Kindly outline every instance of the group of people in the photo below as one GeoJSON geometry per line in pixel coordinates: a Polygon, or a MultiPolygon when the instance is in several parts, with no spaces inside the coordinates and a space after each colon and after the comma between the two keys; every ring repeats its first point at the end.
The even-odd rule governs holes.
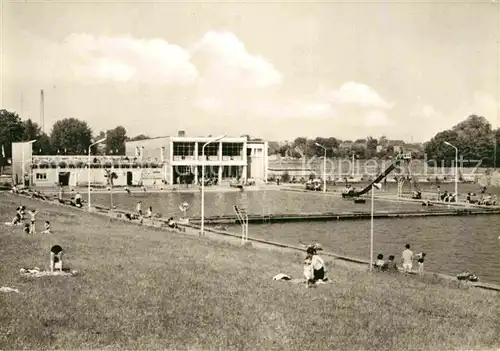
{"type": "MultiPolygon", "coordinates": [[[[146,214],[143,213],[142,208],[142,201],[138,201],[136,205],[135,213],[128,213],[124,216],[130,220],[139,220],[142,225],[144,218],[150,219],[152,222],[153,218],[160,218],[161,216],[160,214],[156,213],[155,214],[151,205],[147,209],[146,214]]],[[[179,229],[179,227],[177,223],[174,219],[175,218],[171,217],[167,219],[167,226],[173,229],[179,229]]]]}
{"type": "MultiPolygon", "coordinates": [[[[12,218],[11,222],[5,222],[6,225],[16,226],[24,224],[23,231],[27,234],[36,234],[36,217],[39,212],[35,209],[30,210],[26,210],[26,207],[23,205],[16,207],[16,215],[12,218]],[[26,218],[26,214],[30,215],[29,216],[29,222],[24,222],[26,218]]],[[[50,223],[47,219],[44,224],[44,230],[39,233],[41,234],[50,234],[51,232],[50,223]]]]}
{"type": "Polygon", "coordinates": [[[414,254],[410,248],[410,244],[406,244],[401,257],[401,264],[399,267],[395,261],[395,256],[391,254],[385,262],[383,254],[378,254],[377,259],[374,265],[375,269],[382,271],[392,272],[396,272],[400,271],[404,273],[411,273],[413,268],[413,261],[417,259],[418,269],[418,274],[423,276],[424,272],[424,261],[427,253],[423,252],[418,254],[414,254]]]}

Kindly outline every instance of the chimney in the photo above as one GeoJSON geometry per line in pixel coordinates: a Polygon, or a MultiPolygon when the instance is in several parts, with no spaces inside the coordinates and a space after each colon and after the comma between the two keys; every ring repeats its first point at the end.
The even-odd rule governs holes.
{"type": "Polygon", "coordinates": [[[181,130],[179,131],[178,132],[178,137],[185,137],[185,131],[181,130]]]}

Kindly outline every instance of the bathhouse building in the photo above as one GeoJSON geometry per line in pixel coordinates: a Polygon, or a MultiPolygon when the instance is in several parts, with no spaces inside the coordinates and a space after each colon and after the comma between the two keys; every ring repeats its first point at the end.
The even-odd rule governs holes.
{"type": "Polygon", "coordinates": [[[163,179],[169,184],[178,184],[191,177],[196,184],[202,177],[202,166],[205,166],[205,178],[216,179],[219,184],[234,179],[254,179],[257,183],[266,181],[268,170],[268,141],[250,140],[246,137],[225,137],[217,141],[212,136],[202,137],[194,137],[186,136],[184,132],[179,132],[177,137],[164,137],[130,142],[126,142],[126,156],[130,158],[136,158],[143,162],[147,162],[160,160],[163,166],[163,179]]]}
{"type": "Polygon", "coordinates": [[[63,155],[37,156],[32,153],[32,144],[25,142],[13,143],[12,148],[13,183],[40,186],[53,186],[59,184],[70,186],[87,186],[89,183],[94,186],[104,186],[108,184],[108,179],[112,176],[114,186],[127,186],[196,183],[201,179],[203,164],[205,168],[205,178],[215,179],[220,183],[234,179],[254,179],[256,183],[265,182],[267,178],[268,144],[264,141],[252,141],[245,137],[226,137],[219,141],[211,142],[215,139],[211,137],[187,137],[182,133],[175,137],[163,137],[130,142],[126,142],[126,155],[119,156],[111,155],[97,156],[79,155],[75,156],[63,155]]]}

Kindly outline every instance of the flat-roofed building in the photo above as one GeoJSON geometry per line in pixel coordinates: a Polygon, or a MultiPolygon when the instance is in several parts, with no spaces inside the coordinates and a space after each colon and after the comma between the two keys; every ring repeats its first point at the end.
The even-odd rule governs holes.
{"type": "Polygon", "coordinates": [[[202,165],[205,165],[205,178],[217,179],[219,183],[233,179],[248,179],[253,178],[257,182],[265,182],[267,179],[268,141],[249,141],[247,137],[226,137],[213,143],[214,137],[190,137],[180,133],[182,136],[158,138],[126,142],[126,156],[135,157],[144,162],[158,158],[163,165],[164,179],[167,184],[192,183],[198,183],[202,176],[202,165]]]}

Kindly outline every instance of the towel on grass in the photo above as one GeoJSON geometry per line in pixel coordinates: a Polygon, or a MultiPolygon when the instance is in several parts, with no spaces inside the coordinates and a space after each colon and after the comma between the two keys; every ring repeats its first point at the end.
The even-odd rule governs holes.
{"type": "Polygon", "coordinates": [[[79,273],[75,270],[67,271],[56,271],[52,272],[48,271],[43,271],[41,270],[37,267],[31,269],[27,268],[21,268],[20,272],[22,276],[33,277],[55,276],[73,276],[79,273]]]}
{"type": "Polygon", "coordinates": [[[19,290],[14,288],[6,287],[1,287],[0,290],[0,292],[14,292],[19,293],[19,290]]]}

